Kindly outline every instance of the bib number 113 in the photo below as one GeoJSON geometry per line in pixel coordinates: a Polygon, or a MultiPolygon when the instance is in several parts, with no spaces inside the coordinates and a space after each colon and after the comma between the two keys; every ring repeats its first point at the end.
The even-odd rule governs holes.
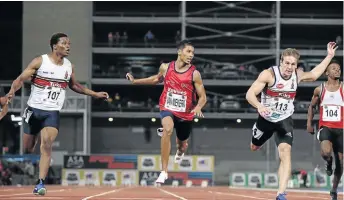
{"type": "Polygon", "coordinates": [[[277,102],[275,104],[275,108],[283,111],[286,111],[288,107],[288,104],[285,104],[277,102]]]}

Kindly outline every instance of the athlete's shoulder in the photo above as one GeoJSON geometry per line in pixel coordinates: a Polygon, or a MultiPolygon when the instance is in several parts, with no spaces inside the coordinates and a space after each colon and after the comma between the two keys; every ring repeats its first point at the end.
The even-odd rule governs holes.
{"type": "Polygon", "coordinates": [[[161,63],[160,68],[159,66],[159,71],[166,71],[168,68],[170,64],[170,62],[168,63],[161,63]]]}
{"type": "Polygon", "coordinates": [[[322,88],[322,84],[318,86],[314,89],[314,94],[312,95],[316,96],[319,96],[321,92],[322,88]]]}
{"type": "Polygon", "coordinates": [[[67,58],[65,56],[64,60],[65,64],[71,67],[75,67],[74,66],[71,61],[67,58]]]}
{"type": "Polygon", "coordinates": [[[163,62],[165,63],[161,63],[160,66],[163,67],[168,67],[169,66],[171,62],[163,62]]]}
{"type": "Polygon", "coordinates": [[[264,70],[259,74],[258,78],[269,80],[269,79],[274,78],[274,72],[272,67],[269,68],[264,70]]]}
{"type": "Polygon", "coordinates": [[[193,75],[192,78],[193,76],[193,81],[202,81],[201,73],[196,69],[193,71],[193,75]]]}
{"type": "Polygon", "coordinates": [[[43,62],[43,55],[37,55],[39,56],[35,56],[31,61],[28,67],[36,69],[40,68],[43,62]]]}

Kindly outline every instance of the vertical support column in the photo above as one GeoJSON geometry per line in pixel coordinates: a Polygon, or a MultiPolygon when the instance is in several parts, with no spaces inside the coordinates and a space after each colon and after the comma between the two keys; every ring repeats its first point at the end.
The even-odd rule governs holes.
{"type": "Polygon", "coordinates": [[[268,142],[267,140],[267,144],[266,159],[266,172],[269,173],[270,171],[270,141],[271,143],[270,139],[268,142]]]}
{"type": "Polygon", "coordinates": [[[312,161],[314,165],[314,162],[318,156],[318,154],[316,150],[316,145],[320,144],[319,143],[317,140],[317,131],[318,133],[317,127],[317,123],[313,125],[315,135],[314,133],[314,135],[313,139],[312,154],[312,161]]]}
{"type": "MultiPolygon", "coordinates": [[[[83,114],[87,116],[84,117],[84,124],[86,120],[86,126],[84,126],[86,133],[84,136],[85,137],[86,135],[85,147],[83,148],[87,149],[83,152],[86,154],[91,154],[91,135],[92,119],[91,115],[92,105],[92,98],[87,96],[86,97],[86,103],[87,101],[86,108],[86,112],[83,114]]],[[[91,89],[92,89],[92,82],[93,72],[92,68],[93,62],[93,54],[91,50],[89,53],[90,62],[89,60],[90,66],[88,66],[88,82],[87,86],[91,89]]],[[[92,21],[94,7],[94,3],[92,3],[89,10],[91,18],[89,21],[89,24],[90,30],[88,33],[89,40],[92,41],[91,44],[91,48],[93,48],[93,31],[92,33],[93,27],[93,19],[92,21]]]]}
{"type": "Polygon", "coordinates": [[[181,34],[182,38],[181,38],[182,40],[186,39],[186,1],[182,1],[181,4],[181,17],[182,21],[181,28],[181,34]]]}
{"type": "Polygon", "coordinates": [[[277,67],[279,65],[280,55],[280,47],[281,31],[281,3],[280,1],[276,1],[276,53],[276,63],[277,67]]]}
{"type": "Polygon", "coordinates": [[[83,154],[86,155],[88,154],[89,147],[88,142],[89,141],[88,138],[89,133],[88,130],[88,117],[87,113],[88,113],[86,109],[83,113],[83,154]]]}
{"type": "MultiPolygon", "coordinates": [[[[19,146],[20,151],[20,155],[23,155],[24,154],[23,143],[23,138],[22,140],[24,133],[23,123],[20,127],[20,135],[19,139],[20,141],[19,140],[20,148],[19,146]]],[[[20,108],[21,112],[21,116],[23,111],[24,110],[25,104],[25,83],[24,83],[21,89],[21,106],[20,108]]]]}
{"type": "MultiPolygon", "coordinates": [[[[276,1],[276,46],[275,44],[276,48],[275,55],[276,56],[275,61],[276,65],[279,66],[280,58],[280,48],[281,30],[281,3],[280,1],[276,1]]],[[[278,149],[275,145],[275,156],[276,162],[279,161],[278,149]]]]}

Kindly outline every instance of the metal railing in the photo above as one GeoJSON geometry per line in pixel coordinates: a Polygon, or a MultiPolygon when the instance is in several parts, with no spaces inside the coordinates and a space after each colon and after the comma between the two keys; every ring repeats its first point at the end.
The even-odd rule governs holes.
{"type": "MultiPolygon", "coordinates": [[[[65,100],[65,102],[61,111],[61,113],[84,113],[85,110],[87,105],[87,96],[83,96],[85,95],[81,96],[67,96],[65,100]]],[[[21,105],[22,98],[18,96],[13,98],[12,103],[9,104],[9,112],[22,112],[21,105]]],[[[24,98],[24,102],[27,102],[29,97],[30,96],[25,96],[24,98]]]]}

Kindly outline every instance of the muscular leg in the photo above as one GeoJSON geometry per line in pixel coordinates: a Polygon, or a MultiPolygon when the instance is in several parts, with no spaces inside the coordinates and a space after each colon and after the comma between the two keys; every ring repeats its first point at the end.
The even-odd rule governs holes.
{"type": "Polygon", "coordinates": [[[326,171],[328,176],[331,176],[333,171],[332,168],[332,150],[333,146],[331,141],[327,140],[322,140],[320,144],[321,148],[321,154],[322,158],[326,161],[326,171]]]}
{"type": "Polygon", "coordinates": [[[337,152],[334,153],[335,157],[335,168],[333,182],[332,188],[331,192],[332,191],[336,192],[338,187],[338,185],[342,176],[343,172],[343,153],[337,152]]]}
{"type": "Polygon", "coordinates": [[[28,134],[24,133],[23,138],[23,148],[24,154],[30,154],[34,153],[35,148],[38,141],[38,136],[36,135],[28,134]]]}
{"type": "Polygon", "coordinates": [[[171,148],[171,136],[173,132],[174,127],[174,123],[172,118],[169,116],[167,116],[162,119],[163,133],[161,140],[161,153],[162,167],[162,171],[163,171],[167,172],[168,168],[168,164],[171,148]]]}
{"type": "Polygon", "coordinates": [[[44,180],[46,177],[50,165],[51,159],[52,145],[56,138],[58,134],[58,130],[56,128],[50,127],[46,127],[42,129],[41,134],[41,144],[40,148],[41,154],[39,166],[39,178],[40,180],[44,180]]]}
{"type": "Polygon", "coordinates": [[[176,131],[176,141],[177,151],[174,160],[175,163],[180,163],[178,162],[182,160],[183,155],[186,151],[188,146],[188,142],[190,135],[192,131],[192,121],[176,121],[175,127],[176,131]]]}
{"type": "Polygon", "coordinates": [[[279,176],[279,185],[278,194],[284,193],[286,190],[288,181],[290,177],[291,171],[291,145],[290,145],[286,143],[281,143],[278,145],[279,159],[280,157],[279,176]]]}
{"type": "Polygon", "coordinates": [[[188,147],[188,139],[187,139],[183,141],[182,141],[177,138],[176,139],[177,151],[177,155],[180,156],[184,153],[185,153],[188,147]]]}

